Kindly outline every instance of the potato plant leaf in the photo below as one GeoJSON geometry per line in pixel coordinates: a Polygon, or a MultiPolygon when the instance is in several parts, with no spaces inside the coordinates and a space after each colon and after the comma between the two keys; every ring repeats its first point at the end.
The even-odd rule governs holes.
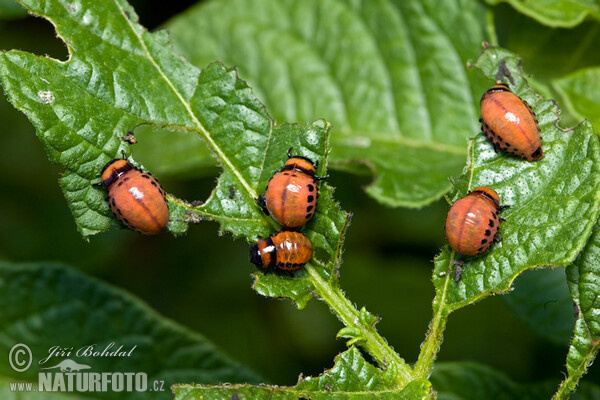
{"type": "Polygon", "coordinates": [[[598,217],[600,209],[600,143],[591,125],[586,120],[571,130],[563,131],[557,126],[559,110],[553,101],[543,99],[529,88],[521,70],[520,61],[512,52],[499,48],[489,48],[482,53],[475,64],[493,84],[501,62],[504,61],[512,79],[505,79],[513,91],[531,106],[538,120],[543,143],[544,159],[534,162],[522,160],[501,152],[496,153],[488,140],[481,134],[471,140],[469,159],[462,176],[454,180],[454,186],[449,196],[452,203],[478,186],[489,186],[498,193],[502,204],[510,207],[502,212],[503,222],[500,227],[501,240],[482,255],[465,258],[460,277],[452,261],[456,255],[447,245],[435,259],[433,277],[436,293],[433,304],[434,318],[415,367],[418,376],[428,376],[440,345],[439,339],[449,313],[488,296],[509,290],[515,278],[526,269],[545,266],[567,266],[575,259],[584,246],[598,217]]]}
{"type": "Polygon", "coordinates": [[[305,1],[257,0],[248,8],[243,0],[220,0],[200,4],[168,23],[176,49],[199,67],[216,58],[237,66],[277,121],[311,121],[317,118],[325,118],[332,123],[332,167],[353,172],[374,174],[373,182],[366,190],[374,198],[387,205],[417,207],[432,202],[449,190],[448,176],[459,173],[466,156],[466,139],[478,131],[476,105],[478,93],[483,87],[476,76],[467,76],[466,60],[474,56],[484,38],[485,8],[476,1],[466,0],[447,2],[411,0],[403,1],[388,0],[356,2],[347,0],[305,1]]]}
{"type": "Polygon", "coordinates": [[[600,296],[600,228],[596,225],[592,236],[584,249],[575,262],[567,268],[567,278],[570,290],[575,306],[576,323],[573,336],[567,358],[567,376],[559,388],[559,392],[567,394],[573,391],[577,385],[579,380],[593,362],[600,347],[600,304],[598,300],[600,296]]]}
{"type": "Polygon", "coordinates": [[[0,0],[0,19],[7,19],[21,18],[27,16],[26,10],[19,4],[13,0],[0,0]]]}
{"type": "Polygon", "coordinates": [[[501,298],[514,314],[527,326],[538,335],[560,345],[568,343],[572,336],[572,329],[575,322],[573,315],[573,302],[566,281],[564,268],[553,268],[551,269],[538,269],[525,271],[516,280],[513,286],[514,290],[501,298]]]}
{"type": "Polygon", "coordinates": [[[447,246],[435,260],[434,280],[438,293],[444,293],[444,303],[452,309],[462,307],[490,294],[499,293],[509,289],[514,279],[524,270],[541,266],[566,266],[572,262],[583,247],[597,219],[600,208],[600,146],[597,136],[589,123],[583,122],[572,130],[562,131],[557,127],[558,109],[553,101],[541,99],[528,87],[520,69],[520,61],[514,54],[499,48],[485,50],[475,65],[491,79],[495,78],[500,60],[505,61],[514,81],[510,85],[512,90],[530,105],[537,116],[543,140],[544,158],[536,163],[522,160],[503,153],[496,153],[491,144],[482,134],[472,140],[469,161],[462,176],[456,179],[450,197],[452,203],[477,186],[490,186],[499,194],[502,204],[510,207],[502,212],[502,216],[506,221],[499,227],[503,240],[481,256],[468,258],[463,267],[462,279],[456,284],[449,268],[449,260],[454,255],[447,246]]]}
{"type": "Polygon", "coordinates": [[[564,27],[566,28],[573,27],[579,24],[589,15],[600,20],[600,3],[596,0],[538,0],[534,1],[520,0],[486,0],[490,4],[498,4],[501,2],[507,2],[518,11],[534,19],[543,24],[553,27],[564,27]]]}
{"type": "Polygon", "coordinates": [[[373,366],[365,360],[356,348],[352,347],[337,356],[333,367],[317,377],[300,377],[296,386],[290,387],[239,385],[216,386],[194,385],[173,385],[176,400],[200,399],[211,400],[229,399],[250,400],[296,400],[301,399],[324,400],[336,398],[354,400],[370,399],[417,400],[434,399],[430,383],[423,379],[414,380],[401,390],[395,384],[395,371],[391,369],[383,371],[373,366]]]}
{"type": "MultiPolygon", "coordinates": [[[[552,381],[525,384],[513,381],[505,374],[486,365],[473,362],[441,362],[436,365],[430,380],[438,394],[438,400],[477,400],[485,398],[506,399],[546,400],[551,397],[557,384],[552,381]]],[[[600,387],[592,384],[584,384],[579,387],[577,393],[571,398],[575,400],[591,400],[600,398],[600,387]]]]}
{"type": "MultiPolygon", "coordinates": [[[[34,13],[48,18],[68,45],[71,57],[65,62],[14,50],[0,53],[0,80],[11,102],[30,118],[51,160],[65,167],[60,183],[80,231],[85,237],[105,230],[117,222],[105,202],[105,190],[93,186],[106,162],[120,156],[121,151],[129,152],[129,146],[120,137],[139,125],[180,130],[204,140],[223,168],[215,189],[203,204],[196,206],[168,194],[170,213],[169,229],[176,234],[185,232],[188,221],[213,220],[219,222],[221,231],[254,241],[260,236],[266,237],[281,228],[272,218],[266,216],[256,203],[256,197],[265,190],[268,180],[285,162],[289,150],[318,162],[317,176],[326,176],[330,124],[321,120],[302,126],[294,124],[275,125],[245,82],[239,79],[235,70],[216,62],[200,71],[173,52],[166,32],[149,33],[138,23],[133,9],[122,0],[103,2],[85,1],[64,3],[58,0],[37,1],[28,0],[23,3],[34,13]]],[[[345,228],[349,218],[332,199],[331,189],[321,181],[319,203],[315,217],[306,225],[305,231],[314,248],[314,265],[305,267],[323,282],[334,283],[345,228]]],[[[261,293],[272,296],[287,296],[297,300],[299,307],[304,307],[313,289],[307,271],[301,271],[296,278],[257,274],[256,288],[261,293]]]]}
{"type": "Polygon", "coordinates": [[[561,78],[553,81],[553,86],[562,94],[567,106],[573,113],[581,118],[588,118],[596,129],[600,129],[600,66],[591,68],[583,69],[561,78]]]}
{"type": "MultiPolygon", "coordinates": [[[[6,361],[0,365],[0,375],[5,382],[34,382],[37,387],[39,369],[56,364],[65,358],[56,355],[42,365],[38,362],[50,355],[49,350],[56,345],[73,347],[71,360],[91,366],[93,372],[144,372],[148,374],[148,381],[161,380],[165,382],[164,392],[122,393],[120,397],[114,392],[95,392],[91,398],[128,398],[163,399],[168,391],[168,386],[183,381],[193,381],[215,384],[223,382],[256,383],[262,381],[259,376],[223,355],[215,346],[202,336],[186,329],[159,315],[138,299],[118,289],[90,278],[62,264],[50,263],[20,264],[0,262],[0,325],[4,328],[0,337],[0,355],[7,361],[11,347],[18,343],[24,343],[30,347],[33,357],[32,365],[26,372],[15,372],[6,361]],[[77,350],[94,344],[100,352],[112,342],[116,343],[113,352],[120,346],[128,350],[137,345],[129,357],[107,357],[77,356],[77,350]]],[[[37,393],[37,399],[45,398],[43,394],[37,393]]]]}

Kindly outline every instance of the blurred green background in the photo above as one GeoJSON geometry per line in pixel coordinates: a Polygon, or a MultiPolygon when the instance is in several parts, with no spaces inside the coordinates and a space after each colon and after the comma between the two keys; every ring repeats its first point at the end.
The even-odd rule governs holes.
{"type": "MultiPolygon", "coordinates": [[[[334,337],[341,325],[322,303],[312,300],[304,311],[299,311],[289,302],[263,298],[252,292],[250,274],[254,268],[247,260],[248,243],[217,235],[217,223],[204,222],[191,228],[186,236],[177,239],[165,234],[154,237],[143,237],[127,230],[114,230],[85,241],[79,235],[57,182],[61,170],[49,163],[30,123],[1,96],[0,173],[0,258],[11,261],[62,261],[137,295],[165,316],[204,334],[225,352],[265,377],[267,381],[283,385],[295,384],[298,374],[313,375],[332,365],[334,356],[346,346],[334,337]]],[[[430,281],[431,261],[444,242],[443,225],[447,204],[442,200],[420,210],[392,209],[384,207],[365,195],[361,188],[369,183],[369,179],[331,171],[329,183],[336,188],[335,196],[345,210],[355,214],[347,236],[341,272],[341,286],[353,302],[382,317],[378,326],[381,333],[404,358],[411,362],[415,360],[427,329],[434,292],[430,281]]],[[[504,372],[519,382],[562,378],[568,342],[557,345],[537,335],[512,313],[501,297],[494,297],[457,312],[450,317],[439,360],[471,360],[485,363],[504,372]]],[[[548,51],[558,38],[567,40],[578,32],[543,27],[532,20],[518,14],[507,5],[496,6],[496,27],[501,45],[522,55],[528,70],[539,80],[557,77],[576,67],[600,64],[600,51],[583,55],[571,65],[558,64],[553,72],[548,68],[548,51]],[[518,37],[505,27],[517,25],[525,26],[518,37]]],[[[66,46],[56,37],[50,23],[38,18],[26,17],[0,22],[0,49],[20,49],[65,60],[67,56],[66,46]]],[[[131,2],[138,13],[142,24],[152,31],[195,2],[190,1],[166,2],[138,0],[131,2]]],[[[212,174],[180,178],[159,177],[168,191],[188,200],[205,199],[214,185],[217,169],[212,174]]],[[[596,364],[585,380],[598,381],[600,371],[596,364]]],[[[588,31],[594,29],[585,23],[574,30],[588,31]]],[[[567,116],[567,124],[576,120],[567,116]]],[[[546,274],[552,271],[539,271],[535,274],[546,274]]]]}

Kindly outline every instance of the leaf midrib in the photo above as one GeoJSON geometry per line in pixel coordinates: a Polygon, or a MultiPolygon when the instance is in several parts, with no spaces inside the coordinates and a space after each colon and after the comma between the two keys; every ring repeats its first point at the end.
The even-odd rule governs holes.
{"type": "MultiPolygon", "coordinates": [[[[201,123],[196,116],[191,107],[157,63],[149,51],[143,38],[134,28],[131,21],[126,16],[124,11],[119,3],[115,0],[113,0],[114,4],[118,7],[127,24],[138,39],[140,44],[153,66],[171,89],[190,116],[195,126],[206,140],[217,156],[221,161],[235,176],[252,198],[257,198],[256,192],[235,167],[230,160],[222,151],[212,138],[209,132],[201,123]]],[[[190,68],[196,68],[195,66],[189,65],[190,68]]]]}

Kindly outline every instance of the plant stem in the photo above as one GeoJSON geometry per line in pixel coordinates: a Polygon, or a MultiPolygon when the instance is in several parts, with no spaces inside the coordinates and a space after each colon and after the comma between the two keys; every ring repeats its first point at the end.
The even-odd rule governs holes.
{"type": "Polygon", "coordinates": [[[362,340],[358,343],[376,360],[379,365],[389,367],[393,364],[398,369],[397,382],[400,387],[403,387],[412,380],[412,370],[408,364],[392,349],[386,341],[377,331],[373,325],[368,325],[362,322],[360,318],[360,313],[348,299],[344,295],[339,288],[338,285],[326,280],[310,265],[306,265],[306,269],[314,286],[315,291],[328,305],[333,312],[346,327],[358,328],[361,333],[362,340]]]}
{"type": "Polygon", "coordinates": [[[596,351],[592,351],[587,354],[582,363],[575,368],[569,371],[568,375],[561,383],[557,391],[551,400],[568,400],[570,396],[575,389],[580,379],[594,360],[596,355],[596,351]]]}
{"type": "Polygon", "coordinates": [[[423,342],[419,356],[414,368],[414,377],[427,379],[430,375],[433,368],[433,363],[439,351],[443,338],[443,332],[445,328],[447,318],[450,312],[447,307],[445,301],[449,282],[452,280],[450,274],[447,274],[443,290],[436,295],[433,304],[434,315],[430,325],[426,340],[423,342]]]}

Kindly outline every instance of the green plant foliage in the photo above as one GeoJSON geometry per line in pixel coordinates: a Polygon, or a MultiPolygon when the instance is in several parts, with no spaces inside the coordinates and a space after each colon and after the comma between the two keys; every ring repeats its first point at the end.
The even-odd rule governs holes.
{"type": "Polygon", "coordinates": [[[186,177],[213,176],[218,174],[217,160],[206,144],[199,135],[193,135],[183,131],[156,130],[146,126],[136,128],[135,135],[137,142],[132,148],[136,157],[144,161],[144,165],[161,178],[169,176],[180,178],[186,177]],[[157,149],[160,149],[160,154],[157,154],[157,149]]]}
{"type": "Polygon", "coordinates": [[[561,268],[543,269],[529,270],[520,275],[514,283],[514,290],[502,298],[505,302],[521,321],[537,334],[560,345],[568,343],[572,336],[572,329],[575,322],[573,304],[566,282],[565,270],[561,268]]]}
{"type": "MultiPolygon", "coordinates": [[[[207,202],[193,210],[199,217],[219,221],[222,230],[232,232],[236,236],[268,235],[274,230],[274,222],[264,216],[254,201],[274,171],[282,166],[288,148],[294,146],[298,153],[321,161],[320,173],[325,171],[326,133],[329,129],[326,123],[318,122],[305,127],[286,125],[275,127],[263,107],[233,70],[218,64],[212,64],[201,72],[173,53],[165,32],[150,34],[137,24],[135,12],[124,2],[111,3],[99,8],[93,3],[71,3],[66,9],[56,0],[43,5],[32,2],[26,5],[35,13],[41,13],[55,24],[60,35],[69,45],[71,57],[67,63],[17,51],[0,53],[0,79],[11,102],[30,118],[52,161],[67,168],[60,182],[81,234],[87,236],[107,229],[116,222],[104,200],[104,190],[92,186],[104,164],[129,148],[119,137],[135,127],[143,124],[193,132],[205,140],[225,170],[207,202]],[[239,194],[233,199],[229,199],[231,186],[239,194]]],[[[174,234],[186,231],[191,205],[169,195],[171,218],[169,228],[174,234]]],[[[315,218],[314,226],[326,225],[322,218],[315,218]]],[[[332,246],[337,247],[338,238],[334,237],[332,246]]]]}
{"type": "Polygon", "coordinates": [[[346,399],[353,400],[372,399],[409,400],[430,399],[434,398],[430,382],[421,379],[413,381],[400,391],[395,385],[395,372],[392,368],[384,372],[374,367],[365,360],[356,348],[352,347],[336,357],[335,366],[318,377],[299,378],[298,384],[293,387],[234,385],[215,387],[199,385],[177,385],[173,387],[176,400],[196,399],[200,398],[208,400],[213,399],[218,400],[222,399],[257,400],[265,399],[286,400],[310,399],[315,400],[346,399]]]}
{"type": "MultiPolygon", "coordinates": [[[[499,400],[527,399],[532,400],[548,400],[552,395],[556,386],[555,382],[547,382],[523,384],[514,381],[504,374],[485,365],[472,362],[443,362],[437,363],[430,380],[438,394],[438,400],[478,400],[486,398],[493,398],[499,400]]],[[[577,393],[573,396],[571,400],[590,400],[600,398],[600,387],[590,384],[582,384],[577,393]]]]}
{"type": "Polygon", "coordinates": [[[438,298],[443,294],[444,302],[451,310],[469,304],[487,295],[508,290],[516,277],[523,271],[533,267],[554,265],[565,266],[572,262],[583,247],[598,216],[600,191],[600,148],[596,134],[588,123],[584,122],[571,131],[562,131],[557,127],[558,111],[553,102],[541,99],[527,86],[519,67],[519,59],[513,54],[503,49],[487,49],[478,60],[476,66],[491,78],[495,77],[500,60],[504,60],[515,82],[510,86],[516,94],[529,103],[536,114],[543,138],[544,158],[536,162],[530,162],[495,152],[492,146],[482,134],[473,140],[469,161],[463,175],[456,180],[450,199],[455,201],[477,186],[488,186],[497,191],[503,204],[510,206],[501,216],[507,220],[499,227],[503,239],[482,256],[469,258],[464,265],[462,277],[458,283],[454,283],[449,264],[452,254],[447,247],[435,260],[434,283],[438,292],[438,298]]]}
{"type": "Polygon", "coordinates": [[[501,2],[507,2],[520,12],[534,19],[543,24],[553,27],[574,27],[580,23],[589,15],[600,20],[600,3],[596,0],[538,0],[534,1],[520,0],[486,0],[490,4],[497,4],[501,2]]]}
{"type": "MultiPolygon", "coordinates": [[[[320,162],[319,174],[324,176],[327,163],[329,125],[322,120],[304,127],[293,125],[274,126],[263,107],[235,72],[219,64],[212,64],[201,72],[171,52],[165,33],[149,34],[136,24],[135,12],[124,2],[101,8],[75,3],[65,9],[57,2],[50,1],[43,10],[69,45],[72,56],[67,63],[15,51],[0,54],[0,77],[11,102],[26,113],[35,126],[51,160],[64,166],[67,170],[61,178],[61,185],[81,232],[85,236],[107,229],[115,221],[104,200],[104,191],[93,186],[103,165],[128,147],[119,137],[137,125],[146,124],[196,133],[206,141],[224,169],[215,189],[203,205],[195,207],[172,196],[168,196],[171,215],[170,230],[175,233],[184,233],[188,220],[210,219],[220,222],[221,230],[252,239],[272,234],[279,226],[262,212],[254,201],[275,171],[282,167],[288,148],[294,147],[296,152],[320,162]],[[83,15],[84,25],[78,20],[83,15]]],[[[325,251],[315,253],[316,262],[329,268],[320,268],[323,274],[330,276],[341,252],[341,233],[346,225],[346,217],[332,200],[330,189],[323,185],[317,215],[310,222],[308,236],[314,247],[325,251]]],[[[261,293],[272,296],[288,296],[296,299],[301,308],[311,296],[312,285],[305,279],[284,279],[270,275],[258,275],[255,287],[261,293]]]]}
{"type": "MultiPolygon", "coordinates": [[[[210,384],[225,382],[261,382],[258,376],[225,356],[201,335],[192,332],[159,315],[138,299],[120,290],[85,276],[61,264],[46,263],[30,264],[15,264],[0,261],[0,324],[3,328],[3,338],[0,344],[0,355],[7,361],[10,349],[14,344],[25,343],[30,347],[33,355],[32,367],[24,373],[15,372],[6,361],[0,364],[0,375],[4,380],[37,382],[38,369],[47,365],[39,365],[39,361],[47,357],[51,348],[58,345],[73,347],[75,353],[79,348],[95,344],[100,351],[112,342],[127,349],[137,346],[130,357],[78,357],[77,361],[91,366],[95,372],[122,371],[147,372],[149,381],[164,380],[166,389],[169,385],[183,381],[195,381],[210,384]]],[[[164,398],[164,392],[147,392],[143,398],[164,398]]],[[[94,393],[94,398],[114,398],[114,393],[94,393]]],[[[48,362],[54,365],[63,358],[55,356],[48,362]]]]}
{"type": "Polygon", "coordinates": [[[596,224],[594,232],[588,243],[575,262],[567,268],[567,277],[570,291],[576,306],[577,319],[573,337],[567,358],[567,369],[568,375],[558,391],[567,394],[574,390],[580,378],[587,370],[594,360],[600,347],[600,305],[598,301],[600,290],[600,230],[596,224]]]}
{"type": "Polygon", "coordinates": [[[452,203],[477,186],[489,186],[498,193],[502,204],[511,207],[503,211],[502,216],[505,220],[500,227],[501,240],[480,256],[464,258],[460,278],[452,262],[456,255],[447,245],[434,260],[433,280],[436,290],[436,296],[433,302],[434,317],[415,368],[416,376],[424,377],[429,375],[440,344],[439,338],[450,313],[459,308],[473,303],[492,294],[498,294],[509,290],[515,278],[525,270],[545,266],[567,266],[575,259],[584,246],[598,217],[600,209],[600,142],[590,124],[585,121],[572,130],[564,131],[558,128],[558,110],[553,101],[544,100],[529,88],[521,70],[520,61],[515,54],[500,48],[491,48],[484,51],[474,66],[479,69],[493,82],[496,77],[501,61],[505,63],[512,79],[505,79],[514,92],[530,105],[538,120],[543,143],[544,159],[534,162],[518,159],[507,154],[495,152],[490,142],[482,134],[471,141],[469,159],[462,176],[456,179],[449,199],[452,203]]]}
{"type": "Polygon", "coordinates": [[[552,82],[554,86],[562,95],[567,106],[573,113],[581,118],[588,118],[597,129],[600,129],[600,67],[597,67],[580,70],[552,82]]]}
{"type": "Polygon", "coordinates": [[[57,392],[53,393],[45,393],[42,395],[36,392],[30,392],[22,391],[22,392],[11,390],[11,383],[9,382],[0,381],[0,397],[4,400],[40,400],[44,395],[43,400],[86,400],[92,398],[79,395],[74,395],[71,393],[66,394],[57,392]]]}
{"type": "Polygon", "coordinates": [[[438,198],[450,188],[447,176],[459,173],[466,157],[466,139],[478,132],[476,103],[483,87],[476,76],[467,76],[466,63],[476,52],[485,37],[483,32],[484,8],[477,1],[465,0],[454,2],[420,1],[379,1],[353,2],[344,0],[304,1],[257,0],[248,8],[243,0],[224,0],[200,4],[169,23],[176,49],[198,67],[216,58],[237,66],[277,121],[295,121],[306,122],[323,117],[333,124],[331,166],[343,170],[374,175],[373,183],[365,190],[381,203],[394,206],[421,206],[438,198]]]}
{"type": "Polygon", "coordinates": [[[20,18],[26,16],[26,10],[20,4],[13,0],[0,0],[0,19],[9,19],[20,18]]]}

